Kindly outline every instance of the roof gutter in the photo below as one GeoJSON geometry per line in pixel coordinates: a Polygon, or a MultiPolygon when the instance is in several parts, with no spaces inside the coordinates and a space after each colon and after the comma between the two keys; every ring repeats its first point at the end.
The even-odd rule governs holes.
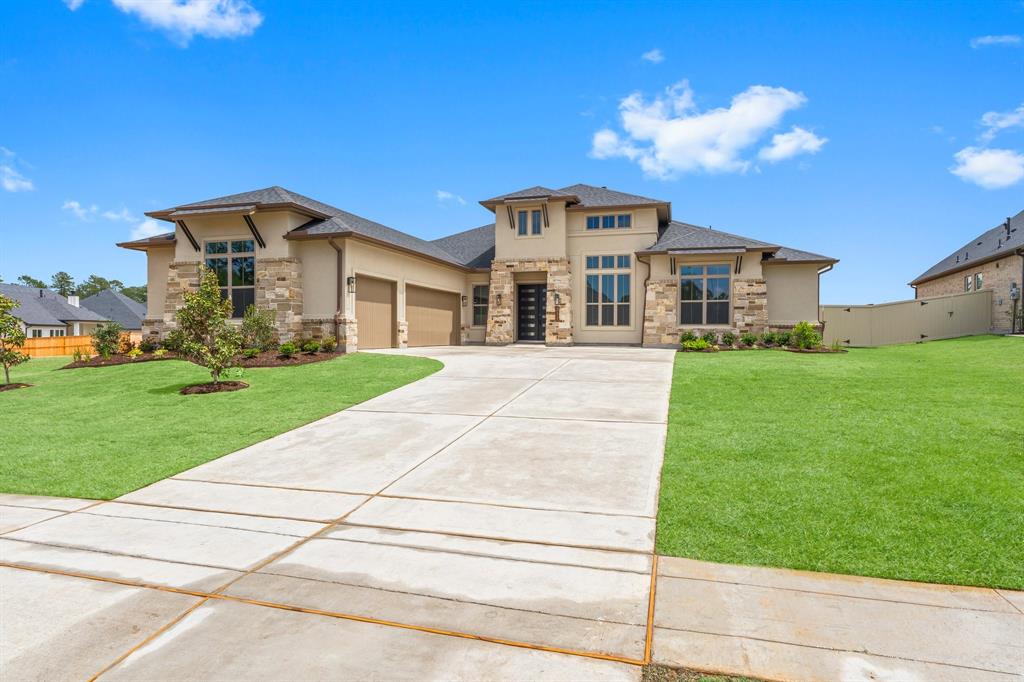
{"type": "Polygon", "coordinates": [[[432,256],[428,254],[381,240],[376,239],[353,231],[349,230],[341,232],[334,232],[327,234],[310,234],[290,232],[284,235],[284,239],[299,241],[342,239],[352,239],[373,245],[382,248],[399,252],[446,266],[464,272],[479,272],[485,270],[481,268],[473,268],[432,256]]]}

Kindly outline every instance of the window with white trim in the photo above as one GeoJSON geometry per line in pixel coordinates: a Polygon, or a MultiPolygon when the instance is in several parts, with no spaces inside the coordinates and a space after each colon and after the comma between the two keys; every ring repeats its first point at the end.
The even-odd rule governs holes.
{"type": "Polygon", "coordinates": [[[42,336],[42,330],[40,329],[32,329],[31,332],[31,337],[34,338],[41,338],[42,336]]]}
{"type": "Polygon", "coordinates": [[[964,277],[964,292],[971,292],[972,290],[973,281],[972,276],[968,275],[964,277]]]}
{"type": "Polygon", "coordinates": [[[586,296],[585,325],[590,326],[630,326],[631,285],[631,257],[627,255],[585,256],[585,282],[586,296]]]}
{"type": "Polygon", "coordinates": [[[251,238],[240,240],[230,240],[210,241],[205,243],[206,266],[216,272],[222,296],[232,302],[232,318],[242,318],[247,307],[255,302],[255,273],[254,242],[251,238]]]}
{"type": "Polygon", "coordinates": [[[631,228],[631,214],[609,214],[607,215],[590,215],[585,218],[585,226],[587,230],[631,228]]]}
{"type": "Polygon", "coordinates": [[[534,209],[530,210],[519,210],[517,213],[517,236],[538,236],[542,234],[542,213],[540,209],[534,209]]]}
{"type": "Polygon", "coordinates": [[[472,321],[473,326],[486,326],[488,313],[488,307],[489,285],[474,285],[472,291],[472,321]]]}
{"type": "Polygon", "coordinates": [[[680,324],[685,325],[730,325],[731,280],[729,264],[696,264],[694,265],[681,265],[680,270],[680,324]]]}
{"type": "Polygon", "coordinates": [[[980,291],[983,287],[983,273],[976,273],[974,276],[974,287],[975,291],[980,291]]]}
{"type": "Polygon", "coordinates": [[[53,329],[49,330],[49,337],[60,337],[65,336],[65,330],[61,329],[53,329]]]}

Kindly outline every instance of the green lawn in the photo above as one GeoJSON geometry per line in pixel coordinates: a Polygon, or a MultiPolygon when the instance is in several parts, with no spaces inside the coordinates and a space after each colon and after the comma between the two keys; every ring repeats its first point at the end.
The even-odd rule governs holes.
{"type": "Polygon", "coordinates": [[[658,523],[657,549],[660,553],[718,562],[772,566],[923,581],[1024,589],[1024,339],[987,336],[873,349],[852,349],[848,354],[805,355],[776,351],[677,354],[658,523]]]}
{"type": "Polygon", "coordinates": [[[251,387],[232,393],[182,396],[177,391],[185,385],[209,381],[208,371],[184,361],[164,361],[107,367],[59,370],[70,358],[34,359],[12,371],[12,381],[30,383],[33,387],[0,393],[0,492],[110,499],[368,399],[437,371],[443,365],[431,359],[358,353],[324,362],[297,366],[245,370],[242,377],[251,387]]]}

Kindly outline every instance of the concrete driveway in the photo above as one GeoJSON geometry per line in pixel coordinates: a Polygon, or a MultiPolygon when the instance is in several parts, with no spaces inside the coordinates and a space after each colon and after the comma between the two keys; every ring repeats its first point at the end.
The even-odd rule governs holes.
{"type": "Polygon", "coordinates": [[[481,679],[638,679],[650,636],[653,536],[674,352],[620,348],[516,348],[447,348],[400,351],[438,358],[446,367],[431,377],[104,504],[7,496],[6,530],[1,537],[3,675],[8,679],[81,679],[103,673],[103,679],[481,679]]]}

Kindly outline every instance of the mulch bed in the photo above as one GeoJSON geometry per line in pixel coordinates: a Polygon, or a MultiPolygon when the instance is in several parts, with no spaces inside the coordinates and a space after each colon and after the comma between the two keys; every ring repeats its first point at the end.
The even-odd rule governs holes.
{"type": "Polygon", "coordinates": [[[178,359],[180,358],[176,353],[168,352],[160,356],[155,355],[152,353],[146,353],[136,358],[131,358],[124,354],[115,354],[106,359],[98,355],[94,356],[87,360],[83,360],[72,362],[60,368],[63,369],[71,369],[85,367],[102,367],[145,362],[178,359]]]}
{"type": "Polygon", "coordinates": [[[789,348],[788,347],[781,349],[788,352],[799,353],[808,353],[812,354],[819,353],[847,353],[849,350],[841,348],[835,349],[824,347],[813,349],[809,349],[789,348]]]}
{"type": "Polygon", "coordinates": [[[22,388],[32,387],[30,384],[13,382],[6,384],[0,384],[0,392],[22,388]]]}
{"type": "MultiPolygon", "coordinates": [[[[337,357],[338,353],[326,352],[319,352],[312,354],[300,353],[288,358],[280,356],[276,350],[262,352],[250,359],[240,355],[235,366],[245,368],[274,367],[307,364],[329,360],[337,357]]],[[[146,353],[133,359],[123,354],[116,354],[107,359],[97,356],[65,365],[60,369],[72,369],[86,367],[103,367],[163,360],[186,359],[173,352],[168,352],[160,356],[150,353],[146,353]]]]}
{"type": "Polygon", "coordinates": [[[223,381],[216,383],[208,383],[196,384],[184,387],[178,392],[183,395],[204,394],[223,392],[230,392],[244,389],[249,387],[249,384],[241,381],[223,381]]]}

